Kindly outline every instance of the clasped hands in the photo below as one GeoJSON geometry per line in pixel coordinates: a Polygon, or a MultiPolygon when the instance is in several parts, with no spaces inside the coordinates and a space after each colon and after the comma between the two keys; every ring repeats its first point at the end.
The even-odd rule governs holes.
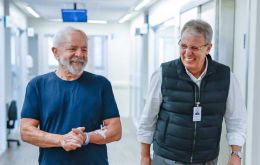
{"type": "Polygon", "coordinates": [[[69,151],[76,150],[76,149],[81,147],[85,142],[86,138],[86,134],[84,133],[85,127],[77,127],[79,128],[74,128],[69,132],[67,134],[61,135],[60,144],[62,148],[66,151],[69,151]]]}

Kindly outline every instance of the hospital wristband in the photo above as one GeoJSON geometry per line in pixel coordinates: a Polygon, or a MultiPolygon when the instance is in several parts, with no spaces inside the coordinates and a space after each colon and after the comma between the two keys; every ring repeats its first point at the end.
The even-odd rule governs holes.
{"type": "Polygon", "coordinates": [[[85,133],[86,137],[85,141],[83,145],[88,145],[90,141],[90,133],[87,132],[85,133]]]}

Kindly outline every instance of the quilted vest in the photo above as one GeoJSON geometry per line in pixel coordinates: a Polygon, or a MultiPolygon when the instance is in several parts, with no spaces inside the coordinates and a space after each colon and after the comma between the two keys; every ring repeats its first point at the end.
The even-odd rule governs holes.
{"type": "Polygon", "coordinates": [[[185,163],[203,163],[215,159],[219,153],[219,145],[222,127],[223,117],[225,113],[230,81],[230,68],[211,59],[210,55],[207,55],[208,63],[207,73],[201,82],[200,88],[192,81],[186,72],[185,68],[180,59],[175,60],[162,64],[162,84],[161,89],[163,100],[161,104],[155,131],[153,144],[154,152],[159,155],[165,158],[185,163]],[[195,102],[199,101],[202,109],[201,121],[193,122],[193,107],[196,106],[195,102]]]}

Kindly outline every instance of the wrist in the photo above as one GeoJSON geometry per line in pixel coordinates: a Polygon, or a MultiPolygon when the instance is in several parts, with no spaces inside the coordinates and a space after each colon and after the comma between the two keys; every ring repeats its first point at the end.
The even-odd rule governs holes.
{"type": "Polygon", "coordinates": [[[86,132],[85,131],[86,138],[84,144],[84,145],[88,145],[90,141],[90,133],[86,132]]]}
{"type": "Polygon", "coordinates": [[[242,159],[243,155],[244,154],[240,151],[242,150],[235,150],[231,152],[231,156],[234,156],[240,159],[242,159]]]}
{"type": "Polygon", "coordinates": [[[151,156],[149,155],[141,155],[141,159],[143,159],[147,160],[151,159],[151,156]]]}
{"type": "Polygon", "coordinates": [[[63,137],[63,135],[58,135],[58,137],[54,139],[58,140],[57,141],[56,143],[58,147],[63,147],[64,142],[63,137]]]}

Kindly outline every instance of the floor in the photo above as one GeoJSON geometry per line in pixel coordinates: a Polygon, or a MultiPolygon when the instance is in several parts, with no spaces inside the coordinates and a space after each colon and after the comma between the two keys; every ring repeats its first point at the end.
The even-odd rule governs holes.
{"type": "MultiPolygon", "coordinates": [[[[140,151],[139,144],[136,139],[136,131],[134,126],[131,120],[127,118],[123,118],[122,121],[123,130],[123,134],[122,138],[119,142],[115,142],[110,144],[108,144],[108,153],[109,161],[110,165],[138,165],[139,163],[140,151]]],[[[17,147],[15,143],[11,144],[11,145],[4,154],[0,156],[0,165],[36,165],[38,164],[37,160],[38,156],[38,148],[32,145],[25,143],[21,142],[21,146],[17,147]]]]}

